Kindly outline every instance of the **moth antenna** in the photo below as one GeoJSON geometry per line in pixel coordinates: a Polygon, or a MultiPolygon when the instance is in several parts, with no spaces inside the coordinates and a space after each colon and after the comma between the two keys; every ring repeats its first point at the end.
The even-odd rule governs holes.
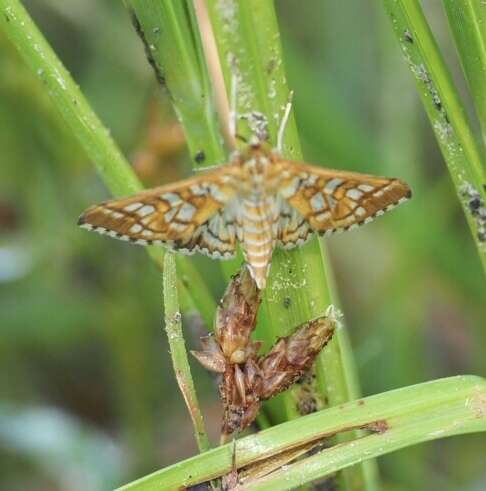
{"type": "Polygon", "coordinates": [[[231,74],[230,91],[230,103],[229,126],[229,132],[232,139],[234,140],[238,138],[238,135],[236,134],[237,128],[237,87],[238,79],[236,70],[235,61],[233,60],[231,64],[232,66],[231,74]]]}
{"type": "Polygon", "coordinates": [[[283,149],[283,140],[285,131],[289,118],[292,107],[293,91],[290,91],[287,104],[286,103],[284,114],[278,131],[277,140],[277,150],[280,154],[283,149]]]}

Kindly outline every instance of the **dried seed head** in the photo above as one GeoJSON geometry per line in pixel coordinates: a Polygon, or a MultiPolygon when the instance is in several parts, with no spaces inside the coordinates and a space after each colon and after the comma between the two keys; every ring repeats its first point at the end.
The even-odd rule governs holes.
{"type": "Polygon", "coordinates": [[[223,376],[223,379],[220,385],[220,392],[223,403],[224,410],[222,428],[222,434],[223,440],[236,431],[240,431],[247,427],[254,421],[260,405],[258,395],[255,389],[259,384],[251,384],[247,371],[248,367],[256,368],[255,364],[248,360],[245,364],[240,367],[240,365],[227,364],[227,368],[223,376]]]}
{"type": "Polygon", "coordinates": [[[261,371],[262,382],[263,386],[259,394],[261,399],[267,399],[286,389],[298,379],[311,365],[316,357],[322,349],[330,340],[334,333],[336,321],[325,317],[307,322],[298,328],[293,334],[278,341],[267,355],[260,357],[257,363],[261,371]]]}
{"type": "Polygon", "coordinates": [[[246,405],[246,382],[244,374],[239,367],[239,365],[234,365],[234,379],[237,391],[240,398],[243,406],[246,405]]]}
{"type": "Polygon", "coordinates": [[[211,351],[199,351],[191,350],[191,354],[203,365],[203,367],[210,371],[218,373],[224,373],[226,368],[226,361],[222,353],[219,353],[211,351]]]}
{"type": "Polygon", "coordinates": [[[215,335],[225,357],[232,363],[243,363],[247,357],[251,355],[251,351],[247,351],[250,346],[250,338],[256,324],[256,317],[259,305],[261,301],[261,294],[246,267],[244,267],[233,279],[228,287],[218,308],[216,313],[215,324],[215,335]]]}
{"type": "Polygon", "coordinates": [[[252,423],[257,413],[261,400],[268,399],[286,389],[302,376],[311,365],[317,355],[333,335],[336,324],[336,317],[329,318],[323,317],[304,324],[288,337],[279,339],[270,352],[265,356],[257,357],[256,354],[247,358],[242,365],[228,363],[220,390],[224,402],[223,434],[225,438],[234,431],[240,431],[252,423]]]}
{"type": "Polygon", "coordinates": [[[203,351],[191,352],[208,370],[224,374],[218,388],[224,409],[222,429],[222,437],[225,441],[233,432],[242,430],[253,422],[258,412],[261,400],[268,399],[287,388],[303,375],[311,365],[318,354],[331,338],[339,321],[340,314],[335,308],[328,308],[325,316],[303,324],[292,335],[279,339],[269,353],[265,356],[258,356],[261,342],[251,342],[251,335],[255,327],[258,308],[261,301],[261,295],[247,269],[243,267],[239,274],[234,277],[227,289],[217,310],[215,320],[215,335],[202,338],[203,351]]]}

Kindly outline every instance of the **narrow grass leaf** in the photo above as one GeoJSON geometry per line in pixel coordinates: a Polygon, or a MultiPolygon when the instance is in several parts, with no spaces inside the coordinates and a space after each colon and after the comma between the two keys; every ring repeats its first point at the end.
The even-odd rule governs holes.
{"type": "Polygon", "coordinates": [[[405,59],[415,79],[419,94],[430,121],[454,184],[465,214],[484,269],[486,270],[486,220],[478,211],[476,204],[482,203],[485,214],[486,191],[484,187],[486,176],[479,147],[474,135],[461,100],[419,3],[417,0],[384,0],[384,6],[392,22],[393,29],[399,42],[405,59]]]}
{"type": "Polygon", "coordinates": [[[191,418],[194,427],[196,440],[200,451],[203,452],[209,449],[209,442],[193,381],[188,360],[182,329],[182,315],[180,311],[177,288],[177,282],[176,263],[173,253],[167,252],[164,258],[163,283],[163,290],[165,314],[165,328],[170,348],[171,356],[177,381],[183,396],[191,418]]]}
{"type": "MultiPolygon", "coordinates": [[[[286,450],[358,427],[367,428],[369,432],[366,436],[325,449],[314,456],[278,471],[261,482],[247,483],[248,489],[288,489],[328,475],[362,461],[422,442],[472,432],[486,431],[486,379],[473,376],[457,376],[402,388],[354,401],[281,424],[237,441],[236,454],[236,464],[238,468],[269,458],[286,450]]],[[[191,486],[229,472],[232,467],[232,444],[228,444],[158,471],[139,480],[119,488],[124,491],[162,491],[191,486]]]]}

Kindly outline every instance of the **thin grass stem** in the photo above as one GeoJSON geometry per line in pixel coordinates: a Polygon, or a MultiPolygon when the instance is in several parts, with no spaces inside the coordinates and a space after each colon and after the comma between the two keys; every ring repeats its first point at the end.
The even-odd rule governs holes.
{"type": "Polygon", "coordinates": [[[209,442],[192,377],[186,350],[182,329],[182,317],[179,306],[177,283],[176,263],[173,253],[167,252],[164,258],[163,283],[165,314],[165,328],[170,348],[170,352],[178,384],[182,393],[194,427],[196,440],[200,451],[203,452],[209,449],[209,442]]]}

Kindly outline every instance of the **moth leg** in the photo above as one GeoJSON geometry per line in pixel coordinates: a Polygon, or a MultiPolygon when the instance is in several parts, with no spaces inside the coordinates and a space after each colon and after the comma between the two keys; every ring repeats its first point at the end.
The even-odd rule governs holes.
{"type": "Polygon", "coordinates": [[[288,99],[282,119],[278,132],[277,137],[277,152],[281,154],[283,150],[283,140],[285,131],[289,118],[292,107],[293,91],[290,91],[288,99]]]}

